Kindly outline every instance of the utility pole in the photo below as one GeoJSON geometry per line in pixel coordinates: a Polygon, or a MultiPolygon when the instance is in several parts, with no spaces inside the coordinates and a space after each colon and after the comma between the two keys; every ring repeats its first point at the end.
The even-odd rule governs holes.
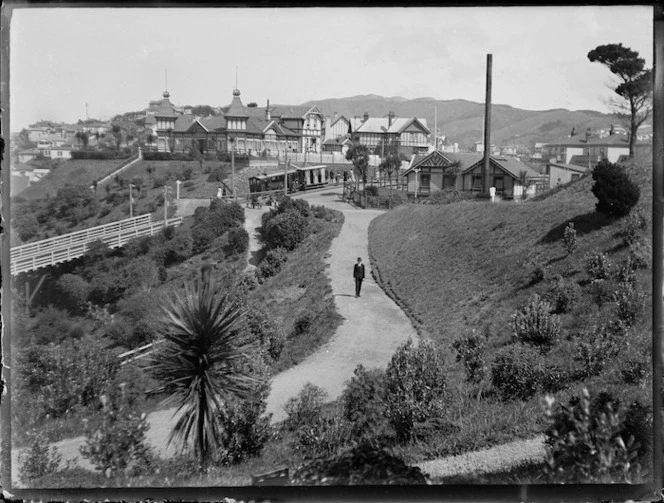
{"type": "Polygon", "coordinates": [[[169,186],[164,185],[164,228],[168,227],[167,226],[167,224],[168,216],[167,218],[168,210],[167,212],[168,204],[168,196],[167,198],[169,186]]]}
{"type": "Polygon", "coordinates": [[[234,202],[235,200],[236,202],[235,177],[234,153],[234,151],[235,138],[231,137],[230,139],[231,147],[231,188],[234,202]]]}
{"type": "Polygon", "coordinates": [[[485,117],[484,134],[484,153],[482,175],[483,184],[482,189],[483,193],[487,195],[489,194],[490,179],[490,163],[491,141],[491,106],[492,62],[492,54],[487,54],[486,85],[485,117]]]}
{"type": "Polygon", "coordinates": [[[438,145],[437,140],[438,142],[437,133],[437,107],[435,107],[434,112],[434,151],[438,151],[438,145]]]}
{"type": "Polygon", "coordinates": [[[132,188],[134,187],[133,184],[129,183],[128,187],[129,189],[129,204],[130,214],[130,218],[133,218],[133,205],[132,188]]]}

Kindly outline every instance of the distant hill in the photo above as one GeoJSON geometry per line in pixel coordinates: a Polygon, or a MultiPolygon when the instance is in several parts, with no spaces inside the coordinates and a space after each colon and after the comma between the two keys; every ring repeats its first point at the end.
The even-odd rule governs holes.
{"type": "MultiPolygon", "coordinates": [[[[434,117],[434,109],[437,108],[438,127],[441,134],[447,136],[451,142],[457,142],[463,148],[469,147],[476,141],[482,140],[484,117],[484,104],[460,99],[448,100],[437,100],[430,98],[405,99],[401,97],[387,98],[375,95],[362,95],[345,98],[309,101],[302,105],[317,105],[325,115],[332,116],[336,112],[347,117],[362,116],[367,111],[370,116],[379,117],[385,116],[391,111],[401,117],[410,117],[414,116],[426,119],[430,129],[433,129],[434,117]]],[[[532,148],[536,142],[548,142],[568,136],[573,127],[581,134],[588,128],[595,129],[609,128],[611,124],[619,124],[619,120],[611,115],[589,110],[572,111],[564,109],[557,109],[538,111],[518,109],[508,105],[494,104],[492,108],[492,142],[498,145],[509,144],[516,144],[532,148]]]]}

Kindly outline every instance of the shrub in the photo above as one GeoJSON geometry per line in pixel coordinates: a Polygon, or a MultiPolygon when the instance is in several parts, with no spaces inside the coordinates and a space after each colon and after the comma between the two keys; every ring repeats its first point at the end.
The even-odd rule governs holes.
{"type": "Polygon", "coordinates": [[[444,368],[442,355],[433,345],[432,341],[424,340],[415,348],[410,338],[397,349],[387,366],[385,377],[385,392],[386,415],[397,436],[397,441],[405,441],[411,438],[415,423],[423,422],[431,417],[441,413],[442,409],[442,400],[446,385],[446,373],[444,368]]]}
{"type": "Polygon", "coordinates": [[[220,437],[220,448],[216,455],[215,462],[227,465],[240,463],[250,457],[257,456],[262,450],[270,435],[271,429],[270,424],[271,414],[265,415],[267,400],[270,388],[268,369],[258,362],[253,371],[257,379],[257,383],[249,399],[242,400],[231,398],[225,401],[225,407],[221,408],[219,414],[216,419],[219,425],[220,437]]]}
{"type": "Polygon", "coordinates": [[[619,235],[622,238],[625,245],[630,246],[640,240],[647,226],[647,219],[641,209],[636,209],[638,210],[630,212],[624,220],[619,235]]]}
{"type": "Polygon", "coordinates": [[[595,252],[585,255],[586,270],[591,278],[591,281],[608,279],[610,277],[612,265],[606,254],[599,252],[595,252]]]}
{"type": "Polygon", "coordinates": [[[223,166],[219,166],[212,171],[208,176],[207,181],[212,183],[224,181],[228,176],[228,168],[223,166]]]}
{"type": "Polygon", "coordinates": [[[452,347],[457,351],[456,362],[462,362],[466,372],[466,381],[473,383],[480,383],[484,378],[486,370],[485,361],[486,337],[479,335],[475,329],[461,336],[452,342],[452,347]]]}
{"type": "Polygon", "coordinates": [[[527,400],[537,392],[540,386],[540,375],[541,357],[535,349],[519,344],[506,346],[498,351],[491,366],[492,383],[503,400],[512,400],[516,399],[527,400]]]}
{"type": "Polygon", "coordinates": [[[574,223],[570,222],[566,227],[564,233],[563,239],[566,251],[568,256],[573,255],[576,250],[578,246],[577,233],[574,227],[574,223]]]}
{"type": "Polygon", "coordinates": [[[244,228],[240,227],[232,227],[228,232],[228,244],[230,249],[232,253],[236,254],[240,254],[245,252],[248,248],[249,244],[249,234],[244,228]]]}
{"type": "Polygon", "coordinates": [[[637,456],[638,450],[633,437],[624,434],[626,411],[617,401],[607,394],[600,394],[591,401],[590,393],[584,388],[581,397],[573,397],[567,405],[554,406],[555,402],[553,397],[547,397],[544,413],[550,424],[546,432],[546,455],[545,473],[551,482],[580,483],[603,483],[630,482],[632,463],[637,456]]]}
{"type": "Polygon", "coordinates": [[[27,434],[28,442],[28,447],[19,455],[20,471],[20,479],[24,484],[34,479],[57,472],[63,459],[56,446],[51,446],[45,434],[41,431],[33,430],[27,434]]]}
{"type": "Polygon", "coordinates": [[[603,326],[587,332],[583,334],[581,340],[576,342],[576,351],[573,359],[580,364],[577,373],[577,377],[581,378],[585,378],[598,375],[605,369],[606,365],[614,359],[619,353],[621,348],[620,341],[621,335],[625,335],[620,325],[610,323],[603,326]]]}
{"type": "Polygon", "coordinates": [[[367,370],[360,364],[354,369],[354,374],[347,383],[341,397],[343,416],[350,424],[350,432],[353,439],[358,442],[370,441],[384,433],[386,425],[384,396],[385,372],[380,369],[367,370]]]}
{"type": "Polygon", "coordinates": [[[590,283],[588,290],[591,296],[596,303],[601,308],[608,302],[612,300],[614,292],[611,291],[609,284],[606,280],[595,280],[590,283]]]}
{"type": "Polygon", "coordinates": [[[426,201],[432,204],[447,204],[456,202],[461,201],[466,199],[466,197],[456,189],[452,187],[448,187],[438,191],[436,191],[430,194],[426,201]]]}
{"type": "Polygon", "coordinates": [[[164,265],[168,266],[172,264],[179,263],[187,259],[193,255],[194,245],[194,241],[189,231],[185,230],[179,230],[171,240],[166,244],[166,255],[164,265]]]}
{"type": "Polygon", "coordinates": [[[631,258],[632,257],[628,257],[624,262],[619,269],[618,274],[618,278],[619,282],[630,283],[636,283],[637,281],[636,268],[631,258]]]}
{"type": "Polygon", "coordinates": [[[554,281],[554,284],[549,293],[553,307],[553,313],[565,313],[570,311],[579,301],[581,297],[581,289],[577,283],[565,280],[562,276],[557,275],[554,281]]]}
{"type": "Polygon", "coordinates": [[[651,267],[652,260],[651,257],[651,246],[649,242],[643,241],[637,241],[631,245],[630,250],[630,257],[634,266],[638,269],[647,269],[651,267]]]}
{"type": "Polygon", "coordinates": [[[634,325],[644,309],[645,294],[641,289],[638,283],[626,282],[620,282],[614,295],[613,299],[617,306],[617,314],[619,319],[629,326],[634,325]]]}
{"type": "Polygon", "coordinates": [[[314,320],[313,314],[309,312],[304,312],[297,317],[295,321],[293,326],[293,330],[292,334],[294,337],[299,336],[308,332],[314,320]]]}
{"type": "Polygon", "coordinates": [[[595,182],[592,188],[592,192],[598,200],[595,211],[617,217],[621,217],[627,215],[634,206],[638,203],[640,195],[640,189],[630,178],[621,166],[611,163],[607,160],[603,160],[595,166],[592,172],[592,177],[595,182]]]}
{"type": "Polygon", "coordinates": [[[259,342],[262,353],[271,361],[277,361],[281,354],[285,341],[285,335],[282,326],[278,320],[270,316],[268,312],[261,306],[257,305],[253,305],[248,311],[246,315],[248,326],[255,340],[259,342]]]}
{"type": "Polygon", "coordinates": [[[282,247],[288,250],[292,250],[307,237],[309,230],[308,220],[297,211],[290,210],[283,213],[278,214],[266,222],[262,228],[262,233],[263,239],[266,245],[271,248],[282,247]]]}
{"type": "Polygon", "coordinates": [[[559,316],[554,314],[550,314],[551,309],[551,305],[543,300],[535,293],[530,299],[528,303],[515,313],[511,318],[511,326],[513,334],[513,339],[525,343],[537,346],[543,351],[550,349],[556,342],[560,336],[561,324],[559,316]]]}
{"type": "Polygon", "coordinates": [[[37,313],[35,317],[32,331],[34,344],[46,345],[51,343],[58,344],[69,337],[69,335],[75,325],[70,316],[67,312],[52,306],[48,306],[37,313]]]}
{"type": "Polygon", "coordinates": [[[193,159],[187,154],[182,153],[162,152],[151,152],[147,151],[142,154],[144,160],[149,161],[168,161],[172,160],[179,161],[190,161],[193,159]]]}
{"type": "Polygon", "coordinates": [[[105,473],[108,477],[121,471],[127,475],[134,476],[147,472],[151,466],[154,458],[151,448],[147,445],[146,433],[150,426],[147,421],[145,413],[139,414],[126,405],[121,397],[113,403],[109,397],[105,397],[102,419],[99,424],[93,424],[89,421],[84,421],[86,433],[86,444],[80,447],[81,456],[89,459],[92,464],[99,470],[105,473]]]}
{"type": "Polygon", "coordinates": [[[379,188],[378,186],[370,185],[365,188],[365,190],[366,194],[370,196],[378,196],[379,194],[379,188]]]}
{"type": "Polygon", "coordinates": [[[295,431],[301,427],[308,427],[314,424],[320,417],[322,413],[322,406],[328,395],[325,390],[309,382],[307,382],[298,395],[289,399],[283,408],[288,416],[284,423],[285,428],[290,431],[295,431]]]}
{"type": "Polygon", "coordinates": [[[530,271],[530,277],[532,283],[536,283],[542,281],[546,281],[548,278],[550,273],[549,269],[543,261],[538,257],[533,257],[528,261],[527,265],[530,271]]]}
{"type": "Polygon", "coordinates": [[[30,395],[30,400],[38,405],[41,417],[48,415],[53,418],[63,417],[79,406],[86,406],[94,402],[117,373],[119,366],[118,359],[106,349],[97,344],[89,343],[84,340],[75,342],[68,340],[57,346],[51,344],[47,346],[29,346],[19,357],[20,387],[30,395]]]}
{"type": "Polygon", "coordinates": [[[192,254],[196,255],[205,251],[215,239],[216,236],[212,229],[211,229],[206,225],[196,225],[191,229],[192,243],[192,254]]]}
{"type": "Polygon", "coordinates": [[[338,406],[332,413],[318,415],[313,421],[301,426],[295,430],[295,438],[294,447],[306,458],[317,458],[330,456],[335,454],[343,447],[347,445],[350,433],[350,426],[343,418],[338,406]]]}
{"type": "Polygon", "coordinates": [[[287,252],[284,248],[278,247],[268,251],[256,270],[256,275],[260,280],[264,280],[278,274],[288,257],[287,252]]]}
{"type": "Polygon", "coordinates": [[[407,465],[403,460],[387,452],[381,448],[364,444],[331,458],[317,460],[299,468],[292,476],[290,484],[295,485],[313,486],[320,485],[402,485],[427,484],[427,478],[423,473],[420,468],[407,465]]]}

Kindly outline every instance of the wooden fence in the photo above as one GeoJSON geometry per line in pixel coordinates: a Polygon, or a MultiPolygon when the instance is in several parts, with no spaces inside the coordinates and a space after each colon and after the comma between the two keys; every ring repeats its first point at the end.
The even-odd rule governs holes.
{"type": "MultiPolygon", "coordinates": [[[[61,263],[81,257],[87,252],[89,243],[100,240],[112,248],[123,246],[127,242],[137,237],[152,235],[160,231],[164,226],[164,220],[153,222],[150,214],[146,214],[59,236],[15,247],[10,250],[11,262],[11,274],[13,275],[61,263]]],[[[182,217],[167,219],[166,225],[177,226],[182,223],[182,217]]]]}

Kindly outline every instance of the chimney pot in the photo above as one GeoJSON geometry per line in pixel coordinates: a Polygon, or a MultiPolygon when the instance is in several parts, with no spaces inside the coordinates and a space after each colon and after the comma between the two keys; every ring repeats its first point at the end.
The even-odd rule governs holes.
{"type": "Polygon", "coordinates": [[[363,121],[364,122],[366,122],[368,120],[369,116],[368,112],[364,112],[363,121]]]}
{"type": "Polygon", "coordinates": [[[395,116],[394,112],[390,111],[388,115],[388,127],[391,127],[393,120],[395,116]]]}

